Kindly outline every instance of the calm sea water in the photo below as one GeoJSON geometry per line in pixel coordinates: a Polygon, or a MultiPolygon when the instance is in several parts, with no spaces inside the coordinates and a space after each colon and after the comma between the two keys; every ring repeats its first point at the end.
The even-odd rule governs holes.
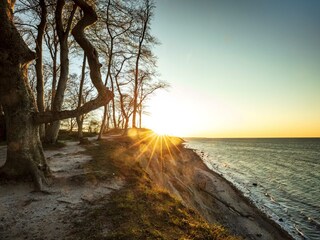
{"type": "Polygon", "coordinates": [[[221,174],[243,192],[245,196],[249,197],[258,207],[270,216],[297,239],[320,239],[320,139],[214,139],[188,138],[187,146],[197,150],[197,151],[209,168],[221,174]],[[304,237],[298,234],[298,232],[302,233],[304,237]]]}

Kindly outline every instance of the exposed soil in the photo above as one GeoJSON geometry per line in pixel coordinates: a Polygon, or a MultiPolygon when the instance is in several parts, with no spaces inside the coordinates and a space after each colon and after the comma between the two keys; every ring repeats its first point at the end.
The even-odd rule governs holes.
{"type": "Polygon", "coordinates": [[[173,156],[173,161],[164,161],[163,172],[160,176],[158,173],[159,165],[158,161],[153,161],[147,170],[150,176],[153,176],[153,180],[179,198],[187,205],[195,209],[211,223],[219,223],[228,228],[234,234],[241,236],[245,239],[258,240],[280,240],[293,239],[290,235],[258,209],[238,190],[230,183],[218,174],[212,171],[205,165],[200,157],[191,149],[187,149],[181,146],[179,152],[173,156]]]}
{"type": "MultiPolygon", "coordinates": [[[[95,200],[107,196],[113,191],[122,187],[124,183],[123,180],[115,175],[105,181],[96,181],[91,178],[86,178],[90,174],[89,170],[82,167],[91,160],[91,157],[85,154],[85,149],[76,142],[67,142],[66,146],[57,150],[48,150],[44,152],[53,175],[50,186],[43,192],[33,192],[33,185],[29,183],[13,182],[1,183],[0,188],[0,239],[64,239],[72,239],[72,226],[74,223],[74,216],[81,216],[81,212],[95,200]]],[[[0,145],[0,166],[4,164],[6,147],[0,145]]]]}

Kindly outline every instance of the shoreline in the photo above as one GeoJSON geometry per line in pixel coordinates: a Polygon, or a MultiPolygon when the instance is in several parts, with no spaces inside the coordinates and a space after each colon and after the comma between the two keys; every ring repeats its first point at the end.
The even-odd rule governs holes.
{"type": "MultiPolygon", "coordinates": [[[[226,227],[231,234],[240,236],[244,239],[263,240],[277,239],[285,240],[294,238],[287,232],[260,210],[231,183],[218,173],[208,168],[199,155],[193,149],[187,148],[181,143],[182,139],[172,137],[170,141],[174,142],[172,148],[166,152],[161,151],[153,154],[154,149],[149,146],[143,155],[139,154],[139,148],[127,148],[132,145],[130,140],[128,143],[124,140],[105,145],[111,152],[117,150],[118,153],[125,153],[129,161],[134,160],[138,154],[140,156],[136,159],[144,170],[155,185],[167,190],[176,198],[181,200],[185,206],[192,208],[210,223],[218,223],[226,227]]],[[[78,188],[89,187],[88,194],[92,189],[94,183],[94,189],[100,194],[101,191],[100,186],[104,187],[105,182],[91,182],[87,179],[84,185],[74,182],[78,178],[66,178],[65,174],[73,175],[73,173],[82,175],[81,171],[87,171],[91,168],[84,167],[85,162],[79,161],[79,157],[83,155],[78,145],[75,146],[74,152],[78,154],[72,153],[70,146],[66,146],[67,152],[64,151],[66,155],[61,155],[61,150],[56,151],[51,154],[53,158],[50,161],[55,170],[55,174],[63,178],[63,181],[57,181],[53,188],[67,184],[69,191],[71,186],[78,188]],[[62,160],[69,154],[75,165],[71,168],[68,162],[62,160]],[[77,166],[84,165],[80,168],[77,166]]],[[[59,211],[55,210],[48,213],[45,211],[43,217],[54,214],[58,218],[58,214],[65,215],[64,211],[69,207],[88,204],[91,206],[98,206],[93,198],[76,194],[78,198],[67,199],[67,195],[62,197],[54,191],[51,195],[37,196],[32,193],[28,187],[23,191],[23,198],[17,198],[15,204],[21,204],[21,201],[27,205],[23,208],[36,214],[39,210],[38,206],[41,202],[46,203],[45,199],[50,198],[55,204],[58,200],[59,211]]],[[[42,226],[38,219],[34,219],[26,229],[38,229],[33,226],[42,226]]],[[[103,158],[98,158],[98,164],[107,164],[110,169],[109,163],[101,160],[105,158],[105,153],[106,149],[101,149],[103,152],[103,158]]],[[[59,231],[53,230],[56,235],[66,234],[67,230],[61,225],[59,231]]],[[[25,221],[30,218],[27,213],[20,221],[25,221]]],[[[32,236],[38,235],[38,232],[28,232],[27,235],[32,236]]],[[[112,174],[111,178],[118,178],[121,174],[116,172],[116,175],[112,174]]],[[[116,140],[111,137],[106,142],[112,142],[116,140]]],[[[114,187],[110,188],[108,184],[106,190],[115,189],[114,187]]],[[[92,169],[92,174],[98,174],[92,169]]],[[[17,214],[11,214],[9,219],[17,214]]],[[[117,153],[115,159],[119,157],[117,153]]],[[[132,168],[127,166],[128,170],[132,168]]],[[[90,158],[85,157],[88,161],[90,158]]],[[[10,183],[7,187],[11,187],[10,183]]],[[[118,194],[116,190],[114,194],[118,194]]]]}
{"type": "Polygon", "coordinates": [[[290,238],[291,236],[291,239],[294,239],[294,236],[293,236],[284,228],[280,225],[270,216],[256,205],[250,198],[245,196],[243,192],[238,188],[232,182],[225,178],[222,174],[218,172],[213,169],[209,168],[205,163],[204,159],[197,153],[198,149],[194,149],[186,147],[184,147],[185,149],[190,150],[196,154],[200,159],[201,161],[210,172],[220,178],[232,187],[234,191],[238,194],[242,201],[244,201],[248,204],[252,206],[251,207],[256,209],[262,216],[264,218],[268,220],[273,225],[277,228],[280,228],[280,230],[285,232],[285,234],[289,235],[290,238]]]}
{"type": "Polygon", "coordinates": [[[175,155],[173,160],[168,159],[164,168],[164,172],[161,177],[157,171],[159,164],[154,160],[146,170],[156,183],[168,190],[185,204],[198,211],[208,222],[213,223],[217,222],[229,228],[231,233],[244,237],[244,239],[268,240],[273,239],[295,239],[290,234],[253,203],[238,189],[230,182],[218,173],[208,168],[201,157],[193,150],[181,144],[179,147],[179,154],[175,155]]]}
{"type": "MultiPolygon", "coordinates": [[[[272,221],[279,227],[289,234],[295,240],[295,236],[291,234],[290,233],[287,229],[282,226],[270,215],[262,209],[255,202],[253,197],[247,196],[244,194],[246,193],[241,190],[241,185],[239,185],[239,187],[233,182],[227,178],[226,178],[222,172],[220,172],[213,167],[211,168],[207,165],[205,160],[202,156],[201,151],[202,150],[190,147],[184,147],[194,152],[201,160],[206,167],[215,174],[220,177],[230,185],[234,190],[238,192],[238,194],[242,196],[242,198],[254,207],[258,209],[264,216],[272,221]]],[[[298,231],[298,228],[297,230],[297,235],[298,235],[303,238],[304,236],[303,234],[298,231]]],[[[257,185],[252,185],[255,186],[257,185]]]]}

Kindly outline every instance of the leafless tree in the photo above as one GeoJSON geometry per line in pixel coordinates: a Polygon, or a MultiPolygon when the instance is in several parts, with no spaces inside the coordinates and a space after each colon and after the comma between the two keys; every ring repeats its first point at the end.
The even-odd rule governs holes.
{"type": "Polygon", "coordinates": [[[6,0],[0,0],[0,30],[2,37],[0,40],[0,104],[3,108],[7,124],[7,158],[5,164],[0,170],[1,177],[26,177],[31,176],[35,184],[36,189],[40,190],[42,187],[42,181],[49,170],[43,152],[38,129],[40,124],[77,116],[85,113],[104,105],[112,99],[113,93],[107,90],[102,81],[100,72],[101,64],[100,65],[97,51],[85,36],[84,29],[90,26],[96,22],[97,16],[94,10],[86,1],[80,0],[74,0],[74,2],[85,14],[75,25],[72,30],[72,34],[87,56],[90,72],[91,81],[98,92],[98,97],[86,103],[79,108],[72,110],[39,112],[35,103],[34,97],[29,84],[27,73],[29,63],[36,58],[35,53],[30,50],[18,32],[13,21],[13,17],[14,1],[6,0]]]}

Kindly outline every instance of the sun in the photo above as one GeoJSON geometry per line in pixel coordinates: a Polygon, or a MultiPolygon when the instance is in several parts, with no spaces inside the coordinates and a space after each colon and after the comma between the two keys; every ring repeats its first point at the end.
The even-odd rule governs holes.
{"type": "Polygon", "coordinates": [[[145,127],[152,129],[155,133],[161,136],[175,136],[184,137],[188,135],[188,131],[192,125],[190,122],[191,117],[189,113],[187,117],[188,110],[184,109],[183,105],[180,105],[178,101],[169,97],[165,94],[166,95],[160,95],[155,97],[150,103],[148,110],[150,114],[147,116],[145,116],[144,123],[145,127]]]}
{"type": "Polygon", "coordinates": [[[171,122],[169,121],[165,115],[164,116],[160,114],[153,114],[148,120],[148,128],[149,128],[154,131],[157,135],[161,136],[165,136],[174,135],[178,133],[174,131],[173,126],[175,123],[171,121],[171,122]]]}
{"type": "Polygon", "coordinates": [[[184,99],[177,98],[180,96],[173,96],[168,93],[163,93],[154,97],[150,102],[148,108],[148,115],[144,116],[143,125],[147,128],[151,129],[159,135],[176,136],[182,137],[191,136],[195,126],[195,120],[198,116],[195,114],[190,114],[190,109],[192,106],[184,99]]]}
{"type": "Polygon", "coordinates": [[[156,126],[155,125],[152,129],[157,135],[161,136],[165,136],[170,135],[168,131],[169,130],[164,127],[166,126],[160,125],[156,126]]]}

